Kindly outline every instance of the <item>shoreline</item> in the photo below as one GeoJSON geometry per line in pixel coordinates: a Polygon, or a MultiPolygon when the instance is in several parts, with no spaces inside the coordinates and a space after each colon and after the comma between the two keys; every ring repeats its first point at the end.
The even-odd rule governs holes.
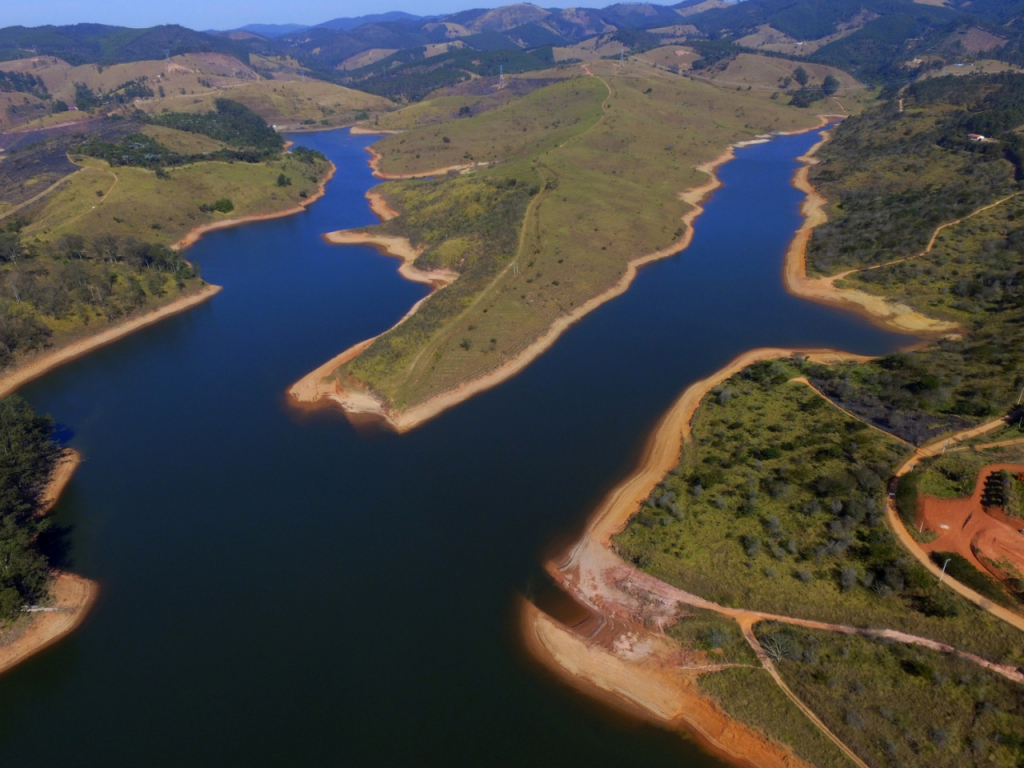
{"type": "Polygon", "coordinates": [[[399,211],[390,206],[382,194],[375,189],[368,190],[365,196],[369,203],[372,212],[383,222],[389,221],[399,215],[399,211]]]}
{"type": "Polygon", "coordinates": [[[170,246],[174,250],[183,250],[198,242],[204,234],[214,231],[231,228],[249,223],[280,218],[303,212],[310,205],[323,197],[326,192],[326,185],[333,177],[337,169],[332,161],[327,175],[319,182],[317,192],[290,208],[268,213],[256,214],[203,224],[192,229],[182,238],[170,246]]]}
{"type": "Polygon", "coordinates": [[[617,710],[660,727],[684,732],[705,751],[740,768],[814,768],[779,743],[772,741],[751,727],[733,719],[711,698],[701,692],[698,682],[701,673],[696,670],[673,671],[661,660],[634,666],[567,629],[525,599],[520,597],[519,624],[525,649],[551,675],[574,690],[617,710]],[[640,702],[631,697],[628,687],[638,675],[643,677],[655,692],[655,701],[640,702]]]}
{"type": "MultiPolygon", "coordinates": [[[[0,674],[56,643],[79,627],[98,597],[98,583],[68,572],[55,571],[50,593],[51,603],[5,632],[0,640],[0,674]]],[[[54,468],[50,478],[40,497],[40,506],[36,514],[43,516],[49,514],[65,489],[82,460],[81,454],[72,449],[65,449],[54,468]]]]}
{"type": "Polygon", "coordinates": [[[535,659],[552,673],[572,687],[607,704],[641,716],[659,726],[691,732],[705,748],[739,766],[806,765],[791,750],[723,712],[713,698],[701,692],[696,682],[700,674],[716,671],[716,666],[683,666],[685,649],[667,652],[656,647],[666,640],[643,625],[601,612],[601,574],[614,565],[611,538],[622,530],[653,488],[677,465],[681,449],[690,436],[690,424],[704,397],[716,386],[755,362],[803,353],[814,361],[823,363],[866,358],[828,349],[759,348],[742,353],[706,377],[688,386],[652,431],[635,468],[605,496],[587,520],[583,532],[565,552],[546,561],[545,568],[559,584],[588,592],[587,608],[597,616],[601,630],[586,639],[523,599],[517,616],[524,643],[535,659]],[[624,636],[633,639],[629,646],[622,643],[624,636]]]}
{"type": "Polygon", "coordinates": [[[632,515],[649,494],[678,463],[678,457],[684,442],[690,438],[690,425],[700,403],[710,390],[745,368],[755,363],[804,353],[813,362],[828,364],[849,361],[863,362],[873,358],[837,350],[819,348],[809,349],[762,347],[739,354],[723,367],[688,386],[659,421],[647,441],[635,470],[611,490],[588,519],[580,540],[588,538],[604,547],[609,547],[613,536],[621,532],[632,515]]]}
{"type": "MultiPolygon", "coordinates": [[[[6,397],[25,384],[62,365],[172,315],[182,312],[207,300],[222,290],[221,286],[206,284],[198,291],[182,297],[137,317],[122,322],[47,353],[33,357],[0,377],[0,397],[6,397]]],[[[183,250],[196,242],[207,232],[239,226],[251,222],[279,218],[301,212],[326,194],[326,186],[338,169],[331,162],[329,172],[319,183],[317,192],[296,206],[280,211],[264,214],[258,214],[201,225],[191,230],[180,240],[169,246],[176,250],[183,250]]]]}
{"type": "Polygon", "coordinates": [[[370,145],[365,150],[371,155],[369,163],[373,177],[385,180],[392,180],[415,179],[447,175],[452,172],[462,172],[477,167],[487,166],[486,163],[457,164],[420,172],[401,174],[386,173],[379,168],[384,156],[370,145]]]}
{"type": "Polygon", "coordinates": [[[82,462],[83,458],[79,452],[70,448],[65,448],[62,452],[55,465],[49,481],[40,495],[40,504],[37,514],[42,517],[46,516],[51,512],[82,462]]]}
{"type": "Polygon", "coordinates": [[[963,331],[958,324],[929,317],[906,305],[889,301],[883,297],[861,291],[836,288],[835,282],[850,273],[846,272],[831,277],[813,278],[807,274],[806,253],[814,229],[827,221],[825,210],[826,200],[809,181],[809,168],[818,162],[815,155],[831,136],[826,132],[820,141],[811,147],[799,160],[801,164],[792,181],[792,186],[806,195],[801,207],[802,223],[788,246],[784,259],[783,276],[784,287],[789,294],[798,298],[850,311],[887,330],[920,336],[935,337],[963,331]]]}
{"type": "Polygon", "coordinates": [[[44,611],[37,612],[26,625],[12,629],[13,639],[0,645],[0,675],[24,661],[55,644],[79,627],[94,604],[98,595],[98,584],[86,578],[65,572],[57,572],[50,592],[54,603],[44,611]]]}
{"type": "Polygon", "coordinates": [[[458,273],[448,269],[424,270],[414,267],[414,263],[423,250],[415,248],[408,239],[397,236],[383,235],[347,230],[340,230],[323,234],[323,239],[330,244],[345,245],[365,244],[374,246],[385,255],[399,258],[402,262],[397,271],[409,281],[423,283],[433,286],[435,290],[454,281],[458,277],[458,273]]]}
{"type": "Polygon", "coordinates": [[[220,291],[222,287],[208,284],[196,292],[179,298],[157,309],[107,328],[99,333],[80,339],[58,349],[30,360],[0,378],[0,397],[6,397],[25,384],[64,364],[172,315],[182,312],[209,299],[220,291]]]}
{"type": "MultiPolygon", "coordinates": [[[[735,158],[735,145],[731,145],[716,157],[694,167],[710,177],[704,184],[678,193],[678,198],[693,207],[680,218],[687,230],[682,237],[665,248],[638,257],[627,262],[624,272],[611,287],[563,315],[559,316],[545,332],[515,357],[489,372],[399,413],[391,412],[378,397],[365,390],[344,389],[337,383],[325,387],[321,374],[330,363],[319,367],[292,386],[288,392],[292,400],[303,407],[322,399],[330,400],[342,408],[348,418],[362,420],[368,418],[379,420],[397,433],[407,432],[455,405],[495,386],[517,374],[551,347],[569,327],[598,307],[625,292],[634,280],[639,269],[652,262],[677,254],[688,247],[694,235],[693,223],[704,210],[703,205],[712,192],[722,185],[716,174],[718,167],[735,158]],[[321,381],[311,380],[320,375],[321,381]]],[[[413,253],[418,254],[407,240],[395,237],[336,232],[324,236],[329,242],[374,244],[405,260],[413,253]]],[[[346,362],[368,346],[372,338],[353,346],[330,361],[346,362]]],[[[806,130],[817,130],[821,125],[806,130]]]]}

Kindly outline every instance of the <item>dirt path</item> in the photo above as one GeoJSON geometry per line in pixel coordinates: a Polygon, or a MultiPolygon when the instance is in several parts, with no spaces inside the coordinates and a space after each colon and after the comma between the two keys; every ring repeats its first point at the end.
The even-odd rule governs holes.
{"type": "Polygon", "coordinates": [[[791,382],[803,384],[809,388],[820,397],[825,400],[834,408],[842,412],[848,416],[859,421],[875,431],[884,435],[889,438],[894,439],[902,443],[908,447],[913,448],[912,444],[893,434],[884,430],[868,421],[862,417],[855,414],[839,405],[816,387],[804,376],[792,378],[791,382]]]}
{"type": "Polygon", "coordinates": [[[52,192],[56,190],[77,174],[82,173],[84,168],[79,169],[63,177],[52,184],[44,190],[38,193],[29,199],[10,209],[4,212],[0,212],[0,220],[12,216],[21,210],[30,206],[52,192]]]}
{"type": "Polygon", "coordinates": [[[851,269],[826,278],[820,279],[830,281],[832,285],[852,274],[871,271],[902,263],[928,255],[934,249],[934,245],[938,237],[945,229],[959,224],[1000,205],[1020,195],[1020,193],[1014,193],[994,202],[981,207],[974,211],[958,219],[939,225],[934,231],[925,249],[919,253],[879,264],[851,269]]]}
{"type": "Polygon", "coordinates": [[[753,630],[753,622],[741,621],[740,625],[744,637],[755,653],[765,669],[773,679],[777,685],[807,718],[843,752],[852,762],[861,768],[870,768],[867,764],[854,753],[817,715],[812,709],[808,706],[790,689],[776,669],[773,662],[758,640],[753,630]]]}
{"type": "Polygon", "coordinates": [[[97,199],[97,204],[92,206],[87,210],[68,220],[60,225],[60,229],[65,229],[72,224],[91,212],[99,205],[105,202],[110,193],[117,187],[119,180],[118,176],[111,169],[105,169],[93,166],[83,166],[78,173],[85,173],[92,171],[99,173],[109,173],[113,178],[113,182],[104,194],[97,199]]]}

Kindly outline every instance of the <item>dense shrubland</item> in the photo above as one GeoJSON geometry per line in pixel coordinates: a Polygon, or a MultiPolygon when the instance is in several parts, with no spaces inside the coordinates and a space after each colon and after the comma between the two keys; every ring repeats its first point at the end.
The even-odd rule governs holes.
{"type": "Polygon", "coordinates": [[[888,626],[938,639],[991,656],[1024,661],[1024,643],[1017,633],[936,584],[934,577],[904,551],[885,524],[886,480],[910,449],[837,409],[805,385],[788,381],[812,368],[794,359],[754,364],[719,386],[704,399],[693,423],[693,442],[685,447],[679,464],[652,493],[614,544],[622,556],[659,578],[721,604],[860,626],[888,626]]]}

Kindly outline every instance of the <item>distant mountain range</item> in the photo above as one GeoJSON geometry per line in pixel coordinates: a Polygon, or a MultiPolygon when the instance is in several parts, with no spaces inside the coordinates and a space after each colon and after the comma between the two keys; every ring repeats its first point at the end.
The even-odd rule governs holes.
{"type": "MultiPolygon", "coordinates": [[[[685,0],[676,4],[620,3],[601,8],[546,9],[527,2],[429,17],[396,12],[337,18],[312,27],[294,24],[251,24],[230,31],[198,32],[173,24],[137,30],[98,24],[0,28],[0,60],[52,54],[73,64],[107,64],[152,59],[183,53],[211,51],[230,54],[267,75],[282,71],[297,72],[401,100],[420,97],[431,90],[475,76],[545,68],[585,51],[577,45],[597,37],[606,46],[638,52],[669,43],[685,43],[700,54],[699,66],[710,66],[748,50],[838,66],[872,83],[904,82],[915,75],[911,67],[930,66],[942,60],[980,55],[1024,64],[1024,0],[948,0],[944,7],[907,0],[746,0],[736,3],[719,0],[685,0]]],[[[593,43],[585,54],[593,57],[593,43]]]]}
{"type": "Polygon", "coordinates": [[[209,34],[229,34],[233,32],[249,33],[272,39],[286,35],[301,32],[316,27],[349,31],[365,24],[396,21],[421,22],[436,17],[423,17],[399,11],[394,11],[378,14],[372,14],[356,17],[342,17],[334,19],[315,25],[289,24],[250,24],[233,30],[219,31],[210,29],[209,34]]]}

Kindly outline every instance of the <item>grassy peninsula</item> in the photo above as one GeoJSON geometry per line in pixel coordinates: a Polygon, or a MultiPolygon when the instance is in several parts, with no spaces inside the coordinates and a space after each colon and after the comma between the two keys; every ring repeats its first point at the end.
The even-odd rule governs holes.
{"type": "Polygon", "coordinates": [[[460,107],[449,101],[443,111],[456,114],[437,123],[438,111],[421,104],[378,120],[377,127],[401,126],[404,130],[375,144],[379,170],[395,175],[430,175],[434,169],[462,169],[464,173],[437,178],[386,183],[375,191],[400,215],[363,233],[404,237],[417,255],[413,266],[426,269],[442,266],[460,277],[430,297],[420,310],[326,376],[346,391],[368,392],[390,416],[398,416],[528,359],[572,320],[627,285],[633,264],[677,250],[686,243],[697,200],[683,200],[681,193],[706,185],[710,169],[696,169],[718,158],[729,145],[770,131],[804,129],[817,124],[815,115],[757,92],[726,90],[637,62],[615,63],[600,60],[568,79],[546,85],[520,98],[475,112],[468,97],[460,107]],[[470,216],[476,204],[494,212],[485,217],[470,216]]]}

